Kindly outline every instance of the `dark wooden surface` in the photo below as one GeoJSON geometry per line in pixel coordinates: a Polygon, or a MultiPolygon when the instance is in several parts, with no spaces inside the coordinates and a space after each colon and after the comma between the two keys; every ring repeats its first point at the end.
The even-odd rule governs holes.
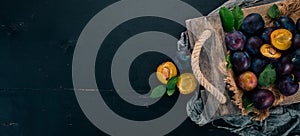
{"type": "MultiPolygon", "coordinates": [[[[1,66],[0,77],[0,136],[64,136],[68,135],[73,136],[100,136],[107,135],[94,126],[83,114],[78,104],[74,93],[72,89],[72,82],[71,67],[73,51],[80,33],[85,25],[95,14],[116,1],[100,0],[31,0],[2,0],[0,3],[0,62],[1,66]]],[[[128,38],[134,34],[142,31],[154,29],[168,28],[168,32],[178,37],[185,28],[174,25],[167,20],[148,17],[150,18],[142,18],[128,22],[116,30],[118,39],[109,36],[107,44],[111,47],[106,49],[107,58],[111,58],[110,54],[114,54],[115,48],[119,46],[121,41],[128,38]]],[[[142,120],[156,117],[161,115],[169,109],[172,104],[176,101],[177,97],[164,99],[164,104],[153,109],[136,111],[133,115],[131,107],[127,107],[128,104],[123,104],[116,95],[114,91],[104,91],[100,94],[107,100],[106,104],[113,108],[116,113],[123,116],[137,120],[142,120]]],[[[202,127],[198,126],[188,119],[180,125],[180,126],[169,134],[173,136],[180,135],[233,135],[227,131],[215,128],[209,124],[202,127]]],[[[219,0],[213,1],[207,0],[185,0],[185,2],[193,6],[203,14],[207,14],[226,0],[219,0]]],[[[103,60],[103,66],[96,70],[97,78],[102,81],[109,81],[111,78],[104,75],[110,72],[109,68],[103,67],[111,62],[103,60]]],[[[132,84],[142,90],[149,91],[148,81],[144,80],[132,80],[132,84]]],[[[130,73],[142,75],[153,72],[152,64],[142,61],[138,65],[146,70],[141,73],[130,73]]],[[[166,57],[159,54],[150,54],[151,57],[145,55],[140,59],[155,59],[155,61],[164,61],[166,57]]],[[[107,82],[102,88],[104,89],[111,88],[111,83],[107,82]]]]}

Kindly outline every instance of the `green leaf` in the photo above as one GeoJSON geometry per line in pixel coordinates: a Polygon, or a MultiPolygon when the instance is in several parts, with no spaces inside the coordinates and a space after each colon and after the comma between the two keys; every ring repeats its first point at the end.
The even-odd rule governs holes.
{"type": "Polygon", "coordinates": [[[167,84],[167,90],[172,90],[176,88],[176,85],[178,81],[178,76],[174,76],[176,77],[172,77],[171,80],[170,78],[167,84]]]}
{"type": "Polygon", "coordinates": [[[249,110],[253,107],[253,103],[249,100],[248,96],[244,94],[242,98],[243,106],[247,112],[249,110]]]}
{"type": "Polygon", "coordinates": [[[245,109],[247,111],[248,111],[254,106],[252,102],[251,104],[247,105],[245,109]]]}
{"type": "Polygon", "coordinates": [[[174,95],[173,94],[175,91],[176,85],[178,81],[178,76],[174,76],[176,77],[172,77],[171,80],[170,78],[167,84],[167,92],[168,96],[174,95]]]}
{"type": "Polygon", "coordinates": [[[280,11],[277,5],[275,4],[273,4],[268,10],[267,12],[269,16],[273,19],[277,18],[279,16],[280,12],[280,11]]]}
{"type": "Polygon", "coordinates": [[[158,98],[163,96],[166,92],[166,86],[162,85],[160,85],[156,87],[152,90],[151,96],[150,94],[150,98],[158,98]]]}
{"type": "Polygon", "coordinates": [[[258,84],[262,86],[267,86],[273,84],[274,84],[274,83],[276,79],[276,72],[274,68],[273,69],[271,64],[270,64],[268,65],[267,65],[263,72],[259,75],[258,84]]]}
{"type": "Polygon", "coordinates": [[[169,96],[170,96],[174,94],[175,90],[176,89],[169,89],[171,90],[167,90],[168,97],[169,96]]]}
{"type": "Polygon", "coordinates": [[[237,5],[233,8],[232,13],[234,17],[234,26],[236,30],[239,30],[241,25],[244,18],[244,14],[241,8],[237,5]]]}
{"type": "Polygon", "coordinates": [[[224,31],[229,32],[233,30],[235,30],[234,27],[234,16],[232,12],[227,8],[225,7],[221,7],[223,8],[220,8],[219,14],[221,19],[224,31]]]}
{"type": "Polygon", "coordinates": [[[226,57],[227,65],[227,69],[231,69],[232,68],[232,64],[230,58],[231,54],[228,54],[226,57]]]}

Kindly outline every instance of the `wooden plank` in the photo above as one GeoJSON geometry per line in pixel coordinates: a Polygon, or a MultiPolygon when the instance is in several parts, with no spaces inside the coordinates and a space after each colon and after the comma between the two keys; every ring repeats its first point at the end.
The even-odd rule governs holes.
{"type": "MultiPolygon", "coordinates": [[[[206,28],[200,27],[198,26],[205,25],[211,25],[211,27],[215,30],[213,30],[216,34],[216,36],[221,43],[224,43],[224,39],[222,37],[226,36],[224,34],[222,26],[218,25],[222,22],[221,21],[219,17],[215,17],[218,15],[213,15],[215,16],[211,16],[203,17],[187,20],[187,26],[189,34],[190,44],[194,44],[197,39],[201,34],[206,28]]],[[[225,92],[225,96],[226,96],[228,100],[225,104],[217,105],[211,105],[215,107],[207,106],[206,107],[205,105],[203,113],[207,115],[208,118],[211,114],[213,114],[213,118],[217,118],[228,115],[234,114],[238,114],[241,112],[240,111],[236,105],[231,102],[230,98],[231,96],[227,93],[229,92],[225,92]],[[214,113],[210,110],[215,108],[219,108],[218,109],[216,113],[214,113]]],[[[201,70],[208,80],[209,81],[211,81],[211,76],[208,59],[207,52],[203,49],[200,54],[200,58],[202,58],[201,64],[199,65],[201,70]]],[[[205,91],[206,95],[201,95],[202,99],[208,104],[210,103],[214,103],[218,100],[214,99],[211,94],[205,91]],[[210,97],[213,99],[206,99],[210,97]]],[[[226,44],[222,44],[223,47],[226,44]]]]}

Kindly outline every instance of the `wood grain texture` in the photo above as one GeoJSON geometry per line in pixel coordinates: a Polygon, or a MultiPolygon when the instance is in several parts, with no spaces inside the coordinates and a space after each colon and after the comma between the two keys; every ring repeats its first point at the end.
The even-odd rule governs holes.
{"type": "MultiPolygon", "coordinates": [[[[191,45],[192,45],[199,39],[197,39],[206,28],[212,27],[216,37],[222,43],[224,43],[224,40],[225,34],[221,25],[220,26],[221,21],[217,14],[216,15],[191,19],[186,21],[191,45]],[[201,27],[202,25],[206,25],[208,27],[201,27]]],[[[211,105],[215,107],[207,106],[205,106],[203,111],[205,115],[209,116],[209,115],[213,114],[213,118],[217,118],[222,117],[228,115],[236,114],[240,114],[240,110],[238,108],[235,104],[231,102],[231,98],[232,96],[229,91],[225,91],[224,95],[226,96],[227,100],[228,101],[224,104],[218,105],[211,105]],[[217,112],[215,113],[211,113],[211,109],[215,109],[213,108],[218,108],[217,112]]],[[[199,66],[202,72],[206,77],[208,81],[212,82],[212,75],[210,71],[210,65],[207,52],[204,48],[204,50],[201,50],[200,54],[201,62],[199,66]]],[[[202,93],[201,97],[206,104],[211,103],[215,103],[216,99],[212,97],[211,93],[206,92],[202,92],[202,93]],[[212,98],[213,99],[208,99],[208,98],[212,98]]],[[[223,44],[219,46],[222,46],[225,50],[225,44],[223,44]]]]}

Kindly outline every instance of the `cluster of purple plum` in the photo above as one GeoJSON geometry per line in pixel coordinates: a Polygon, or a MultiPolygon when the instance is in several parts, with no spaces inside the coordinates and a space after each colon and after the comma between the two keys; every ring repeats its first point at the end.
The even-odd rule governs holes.
{"type": "Polygon", "coordinates": [[[265,27],[265,23],[261,15],[253,12],[244,18],[239,30],[235,30],[228,33],[225,38],[226,45],[230,53],[230,63],[232,64],[232,68],[236,77],[236,82],[239,88],[243,90],[250,98],[249,99],[257,109],[266,109],[273,105],[275,98],[273,93],[269,90],[265,89],[261,89],[262,87],[275,85],[281,94],[285,96],[290,96],[294,94],[298,91],[300,79],[300,19],[298,19],[296,23],[288,16],[279,16],[275,21],[273,27],[265,27]],[[275,70],[274,75],[266,74],[267,73],[262,74],[267,68],[275,70]],[[271,80],[271,84],[264,84],[270,82],[271,80]],[[259,80],[263,80],[260,84],[259,80]],[[274,79],[272,83],[272,78],[274,79]]]}

